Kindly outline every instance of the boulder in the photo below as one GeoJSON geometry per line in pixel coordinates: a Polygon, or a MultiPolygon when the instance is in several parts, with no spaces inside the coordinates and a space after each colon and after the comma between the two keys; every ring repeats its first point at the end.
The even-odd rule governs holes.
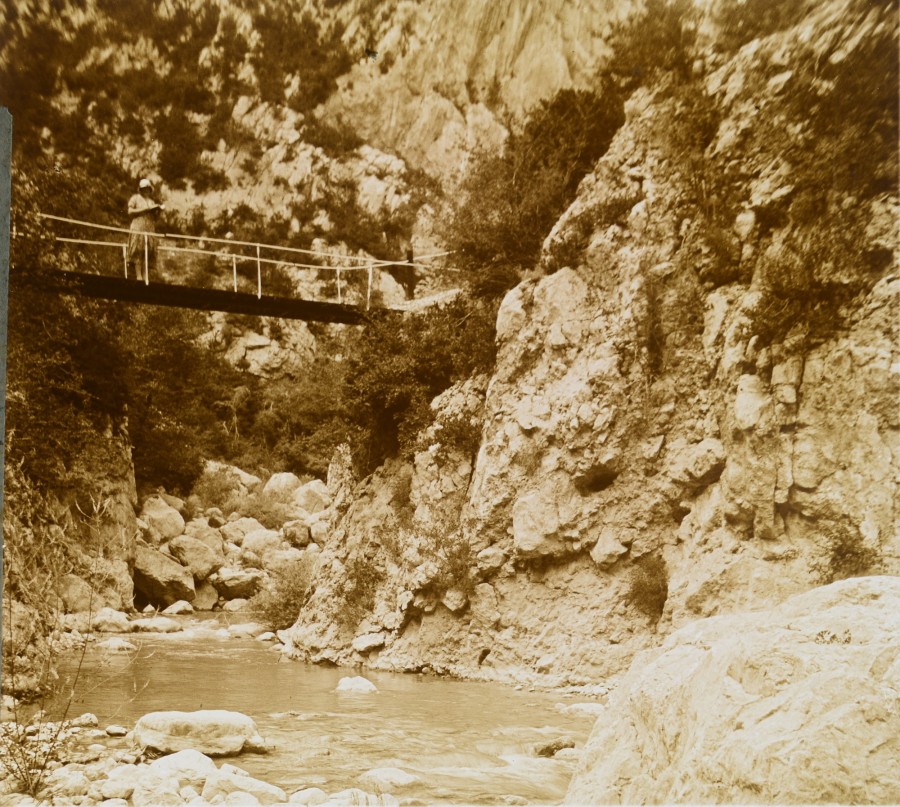
{"type": "Polygon", "coordinates": [[[358,636],[351,643],[353,649],[360,653],[366,653],[384,646],[388,635],[384,632],[377,632],[375,633],[369,633],[358,636]]]}
{"type": "Polygon", "coordinates": [[[220,569],[210,577],[210,581],[217,591],[226,599],[245,598],[251,597],[258,591],[265,576],[262,571],[255,569],[237,569],[226,567],[220,569]]]}
{"type": "Polygon", "coordinates": [[[188,602],[183,600],[179,600],[166,608],[161,612],[165,615],[169,616],[190,614],[194,612],[194,607],[188,602]]]}
{"type": "Polygon", "coordinates": [[[312,480],[293,490],[292,499],[293,503],[308,513],[313,514],[320,512],[330,506],[332,499],[326,484],[320,480],[312,480]]]}
{"type": "Polygon", "coordinates": [[[329,525],[327,520],[318,520],[320,521],[315,521],[309,526],[311,540],[318,544],[324,545],[327,541],[329,533],[329,525]]]}
{"type": "Polygon", "coordinates": [[[244,538],[241,547],[241,552],[242,556],[252,553],[259,558],[263,565],[267,565],[266,561],[267,555],[282,549],[282,540],[280,534],[273,530],[263,529],[247,533],[244,538]]]}
{"type": "Polygon", "coordinates": [[[177,781],[145,768],[141,770],[133,789],[130,799],[133,807],[177,807],[183,803],[179,791],[177,781]]]}
{"type": "MultiPolygon", "coordinates": [[[[210,774],[207,778],[201,794],[202,798],[209,803],[218,798],[227,802],[227,798],[230,794],[237,793],[249,794],[255,798],[259,804],[267,805],[287,802],[287,795],[282,789],[275,786],[248,776],[223,770],[210,774]]],[[[231,803],[248,803],[244,800],[231,803]]]]}
{"type": "Polygon", "coordinates": [[[103,797],[108,800],[117,799],[127,799],[131,797],[141,773],[140,769],[134,765],[121,765],[109,771],[106,778],[100,785],[100,791],[103,797]]]}
{"type": "Polygon", "coordinates": [[[286,541],[295,547],[302,548],[308,545],[311,539],[311,533],[310,528],[304,520],[294,520],[285,523],[282,528],[283,534],[286,541]]]}
{"type": "Polygon", "coordinates": [[[378,692],[377,688],[372,682],[365,678],[360,676],[346,677],[341,678],[334,692],[343,693],[356,693],[365,694],[378,692]]]}
{"type": "Polygon", "coordinates": [[[91,783],[83,771],[63,767],[52,771],[47,775],[45,784],[46,790],[56,798],[66,801],[75,797],[85,797],[90,789],[91,783]]]}
{"type": "Polygon", "coordinates": [[[244,538],[247,534],[267,529],[255,518],[241,517],[220,527],[220,532],[225,541],[233,543],[240,547],[243,542],[244,538]]]}
{"type": "Polygon", "coordinates": [[[249,600],[242,598],[235,598],[225,603],[222,608],[223,611],[232,613],[241,611],[247,607],[249,603],[249,600]]]}
{"type": "Polygon", "coordinates": [[[162,616],[156,616],[152,617],[142,618],[136,620],[132,623],[134,630],[141,632],[170,633],[178,632],[182,630],[181,624],[173,619],[162,616]]]}
{"type": "MultiPolygon", "coordinates": [[[[195,519],[187,523],[184,534],[204,543],[216,554],[223,554],[224,550],[224,541],[220,532],[209,524],[206,518],[195,519]]],[[[222,519],[220,525],[226,523],[222,519]]]]}
{"type": "Polygon", "coordinates": [[[595,726],[567,793],[566,803],[900,803],[900,671],[900,579],[893,577],[852,578],[792,597],[773,609],[746,614],[712,617],[685,625],[666,639],[661,646],[638,655],[595,726]]]}
{"type": "Polygon", "coordinates": [[[218,771],[216,765],[210,757],[192,748],[188,748],[159,758],[150,763],[149,768],[164,777],[177,780],[180,787],[190,786],[197,788],[202,788],[208,776],[218,771]]]}
{"type": "Polygon", "coordinates": [[[157,606],[165,607],[179,600],[191,601],[195,594],[193,575],[175,560],[148,546],[138,543],[135,553],[134,574],[135,589],[146,597],[149,602],[157,606]]]}
{"type": "Polygon", "coordinates": [[[95,614],[91,620],[91,628],[95,631],[107,633],[127,633],[132,630],[132,626],[126,614],[122,612],[109,608],[103,608],[95,614]]]}
{"type": "Polygon", "coordinates": [[[192,603],[195,610],[206,611],[212,610],[218,601],[219,594],[215,588],[208,580],[205,580],[197,586],[195,598],[192,603]]]}
{"type": "Polygon", "coordinates": [[[220,508],[212,507],[204,511],[204,515],[210,527],[215,528],[223,526],[226,522],[225,517],[220,508]]]}
{"type": "Polygon", "coordinates": [[[328,801],[328,796],[321,788],[311,787],[294,792],[288,800],[290,804],[303,805],[310,807],[315,807],[328,801]]]}
{"type": "Polygon", "coordinates": [[[266,483],[263,489],[263,494],[275,498],[283,499],[288,497],[303,484],[295,474],[288,472],[274,473],[266,483]]]}
{"type": "Polygon", "coordinates": [[[182,534],[185,527],[185,522],[180,512],[158,495],[149,496],[145,501],[139,518],[144,522],[164,540],[170,539],[182,534]]]}
{"type": "Polygon", "coordinates": [[[190,571],[196,581],[203,581],[213,572],[224,564],[224,554],[218,554],[204,542],[195,538],[183,534],[169,541],[169,551],[178,561],[190,571]]]}
{"type": "Polygon", "coordinates": [[[96,608],[98,604],[96,596],[91,587],[86,581],[74,574],[67,574],[62,576],[59,586],[59,595],[62,600],[66,613],[77,613],[86,612],[96,608]]]}
{"type": "Polygon", "coordinates": [[[212,756],[234,755],[246,751],[265,751],[265,743],[258,733],[256,725],[250,717],[237,712],[221,710],[202,710],[191,712],[169,711],[154,712],[143,716],[137,721],[133,733],[135,745],[167,754],[190,749],[212,756]]]}

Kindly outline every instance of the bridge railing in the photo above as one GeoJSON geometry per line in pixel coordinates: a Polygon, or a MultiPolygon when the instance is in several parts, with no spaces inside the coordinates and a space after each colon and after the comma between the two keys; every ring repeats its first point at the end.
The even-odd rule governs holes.
{"type": "MultiPolygon", "coordinates": [[[[190,261],[205,257],[208,265],[224,265],[230,272],[231,287],[237,293],[239,285],[239,267],[255,268],[255,289],[258,299],[263,296],[266,285],[265,270],[275,267],[282,269],[315,270],[320,278],[322,272],[333,274],[337,304],[349,304],[350,287],[362,285],[351,281],[355,274],[365,273],[365,308],[371,308],[376,271],[385,271],[388,267],[431,268],[426,262],[449,254],[444,252],[425,256],[413,261],[389,261],[362,255],[353,255],[283,246],[251,241],[174,233],[137,233],[143,240],[142,258],[143,282],[149,285],[151,268],[158,272],[150,258],[154,247],[157,253],[166,254],[190,270],[190,261]],[[193,246],[178,246],[179,241],[193,246]],[[299,259],[308,255],[308,261],[299,259]],[[208,245],[221,245],[213,249],[208,245]]],[[[81,228],[111,234],[108,239],[56,236],[57,242],[88,247],[100,247],[121,252],[123,275],[129,277],[128,243],[133,233],[129,229],[48,214],[39,214],[45,219],[81,228]]]]}

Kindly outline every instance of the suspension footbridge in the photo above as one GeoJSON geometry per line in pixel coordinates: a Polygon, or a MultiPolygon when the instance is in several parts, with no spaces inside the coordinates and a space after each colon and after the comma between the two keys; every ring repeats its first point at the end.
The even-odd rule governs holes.
{"type": "MultiPolygon", "coordinates": [[[[365,256],[281,246],[257,242],[170,233],[144,233],[143,264],[137,277],[129,277],[128,238],[132,233],[127,229],[48,214],[40,214],[43,219],[78,235],[56,236],[55,241],[72,251],[63,262],[66,268],[36,272],[18,271],[20,282],[56,292],[118,301],[331,323],[360,324],[372,309],[416,310],[429,304],[425,300],[383,305],[380,300],[380,275],[434,268],[429,262],[449,253],[438,253],[407,261],[388,261],[365,256]],[[85,228],[99,234],[95,239],[82,237],[85,228]],[[192,273],[194,283],[181,282],[192,273]],[[197,285],[196,275],[202,275],[203,285],[197,285]],[[121,272],[110,271],[117,263],[121,272]],[[155,251],[159,259],[151,260],[155,251]]],[[[433,305],[453,296],[453,290],[435,295],[433,305]]]]}

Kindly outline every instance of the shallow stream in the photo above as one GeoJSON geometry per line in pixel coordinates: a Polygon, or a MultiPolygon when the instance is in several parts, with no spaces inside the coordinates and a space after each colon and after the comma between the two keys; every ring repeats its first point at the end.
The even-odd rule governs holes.
{"type": "Polygon", "coordinates": [[[357,674],[352,670],[279,662],[280,654],[258,640],[188,635],[127,637],[139,647],[136,653],[112,654],[90,647],[75,685],[76,697],[69,715],[93,712],[103,727],[114,722],[130,727],[145,713],[161,710],[229,709],[250,715],[274,751],[267,755],[244,754],[232,761],[258,778],[280,786],[289,793],[303,787],[319,787],[329,793],[352,787],[376,791],[359,777],[374,768],[400,768],[419,779],[408,786],[384,788],[406,804],[560,803],[574,768],[573,760],[538,757],[534,748],[568,736],[581,748],[594,722],[591,717],[560,708],[574,701],[561,694],[519,690],[501,685],[367,671],[361,673],[379,688],[375,694],[347,694],[334,692],[340,678],[357,674]]]}

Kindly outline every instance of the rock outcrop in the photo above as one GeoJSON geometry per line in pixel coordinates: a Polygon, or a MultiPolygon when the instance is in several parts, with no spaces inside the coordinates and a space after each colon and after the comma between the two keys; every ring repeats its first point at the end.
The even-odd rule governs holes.
{"type": "Polygon", "coordinates": [[[897,803],[900,799],[900,711],[900,578],[872,577],[842,581],[791,598],[774,609],[744,615],[713,617],[695,622],[671,634],[660,647],[639,655],[598,719],[567,794],[567,804],[724,803],[791,804],[834,803],[897,803]]]}
{"type": "MultiPolygon", "coordinates": [[[[900,542],[896,526],[900,464],[898,401],[897,234],[880,226],[883,211],[900,209],[894,192],[864,196],[834,189],[826,204],[835,228],[850,228],[850,211],[869,222],[850,237],[803,218],[797,183],[821,166],[807,115],[790,116],[788,85],[825,60],[838,78],[843,65],[864,64],[873,39],[896,47],[896,26],[883,9],[863,9],[851,0],[833,0],[781,31],[695,65],[691,89],[664,84],[634,92],[626,104],[627,120],[543,245],[539,271],[508,293],[497,316],[497,368],[481,390],[453,388],[434,403],[437,424],[412,462],[388,465],[363,482],[320,557],[315,591],[286,639],[293,654],[307,659],[510,679],[525,676],[580,683],[623,673],[635,655],[692,619],[775,606],[791,595],[853,575],[900,573],[900,542]],[[672,140],[695,136],[688,89],[713,122],[697,150],[686,154],[672,140]],[[437,427],[474,417],[477,449],[468,453],[437,427]],[[697,202],[698,187],[717,188],[711,165],[728,171],[729,206],[718,199],[697,202]],[[792,120],[791,136],[764,128],[781,117],[792,120]],[[797,150],[792,165],[783,165],[781,136],[797,150]]],[[[835,104],[827,86],[813,83],[819,97],[835,104]]]]}

